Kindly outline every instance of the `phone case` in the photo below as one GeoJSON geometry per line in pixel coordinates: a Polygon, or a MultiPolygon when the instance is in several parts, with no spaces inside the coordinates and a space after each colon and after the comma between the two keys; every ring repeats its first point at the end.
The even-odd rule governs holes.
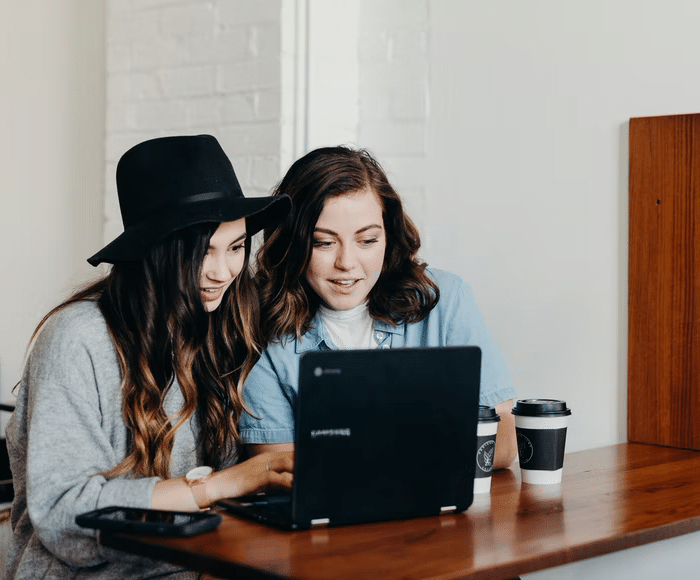
{"type": "Polygon", "coordinates": [[[170,536],[191,536],[215,529],[221,521],[221,515],[209,512],[177,512],[117,506],[113,506],[81,514],[76,517],[76,523],[82,527],[92,528],[105,531],[170,536]]]}

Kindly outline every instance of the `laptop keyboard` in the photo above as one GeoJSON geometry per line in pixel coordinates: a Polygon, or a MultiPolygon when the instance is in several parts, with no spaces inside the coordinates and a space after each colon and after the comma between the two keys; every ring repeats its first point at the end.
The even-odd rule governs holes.
{"type": "Polygon", "coordinates": [[[291,495],[275,495],[271,496],[267,496],[250,502],[256,510],[263,511],[267,513],[272,513],[284,516],[291,516],[291,495]]]}

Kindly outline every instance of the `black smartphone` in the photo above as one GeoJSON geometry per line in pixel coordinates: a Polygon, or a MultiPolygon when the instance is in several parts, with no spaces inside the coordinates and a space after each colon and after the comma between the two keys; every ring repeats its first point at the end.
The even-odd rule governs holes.
{"type": "Polygon", "coordinates": [[[177,512],[116,506],[112,506],[81,514],[76,516],[76,523],[83,527],[93,528],[106,531],[136,533],[167,536],[191,536],[214,529],[219,525],[221,518],[219,514],[208,512],[177,512]]]}

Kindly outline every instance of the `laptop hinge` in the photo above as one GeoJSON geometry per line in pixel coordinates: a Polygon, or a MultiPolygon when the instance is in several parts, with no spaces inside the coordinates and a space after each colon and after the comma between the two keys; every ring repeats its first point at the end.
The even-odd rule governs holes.
{"type": "Polygon", "coordinates": [[[453,506],[445,506],[440,508],[440,513],[442,514],[452,512],[456,512],[457,510],[457,506],[455,505],[451,505],[453,506]]]}
{"type": "Polygon", "coordinates": [[[311,528],[314,528],[327,527],[329,523],[329,518],[318,518],[316,519],[312,519],[310,523],[311,528]]]}

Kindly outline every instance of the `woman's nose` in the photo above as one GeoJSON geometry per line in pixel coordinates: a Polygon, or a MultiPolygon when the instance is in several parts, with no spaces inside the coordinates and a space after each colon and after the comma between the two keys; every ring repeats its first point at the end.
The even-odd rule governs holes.
{"type": "Polygon", "coordinates": [[[356,263],[356,259],[354,251],[352,247],[346,245],[341,247],[340,246],[336,255],[336,262],[335,264],[336,268],[344,270],[349,270],[353,268],[356,263]]]}
{"type": "Polygon", "coordinates": [[[205,274],[209,279],[222,282],[226,281],[231,277],[231,273],[228,267],[225,256],[212,255],[207,257],[205,265],[205,274]]]}

